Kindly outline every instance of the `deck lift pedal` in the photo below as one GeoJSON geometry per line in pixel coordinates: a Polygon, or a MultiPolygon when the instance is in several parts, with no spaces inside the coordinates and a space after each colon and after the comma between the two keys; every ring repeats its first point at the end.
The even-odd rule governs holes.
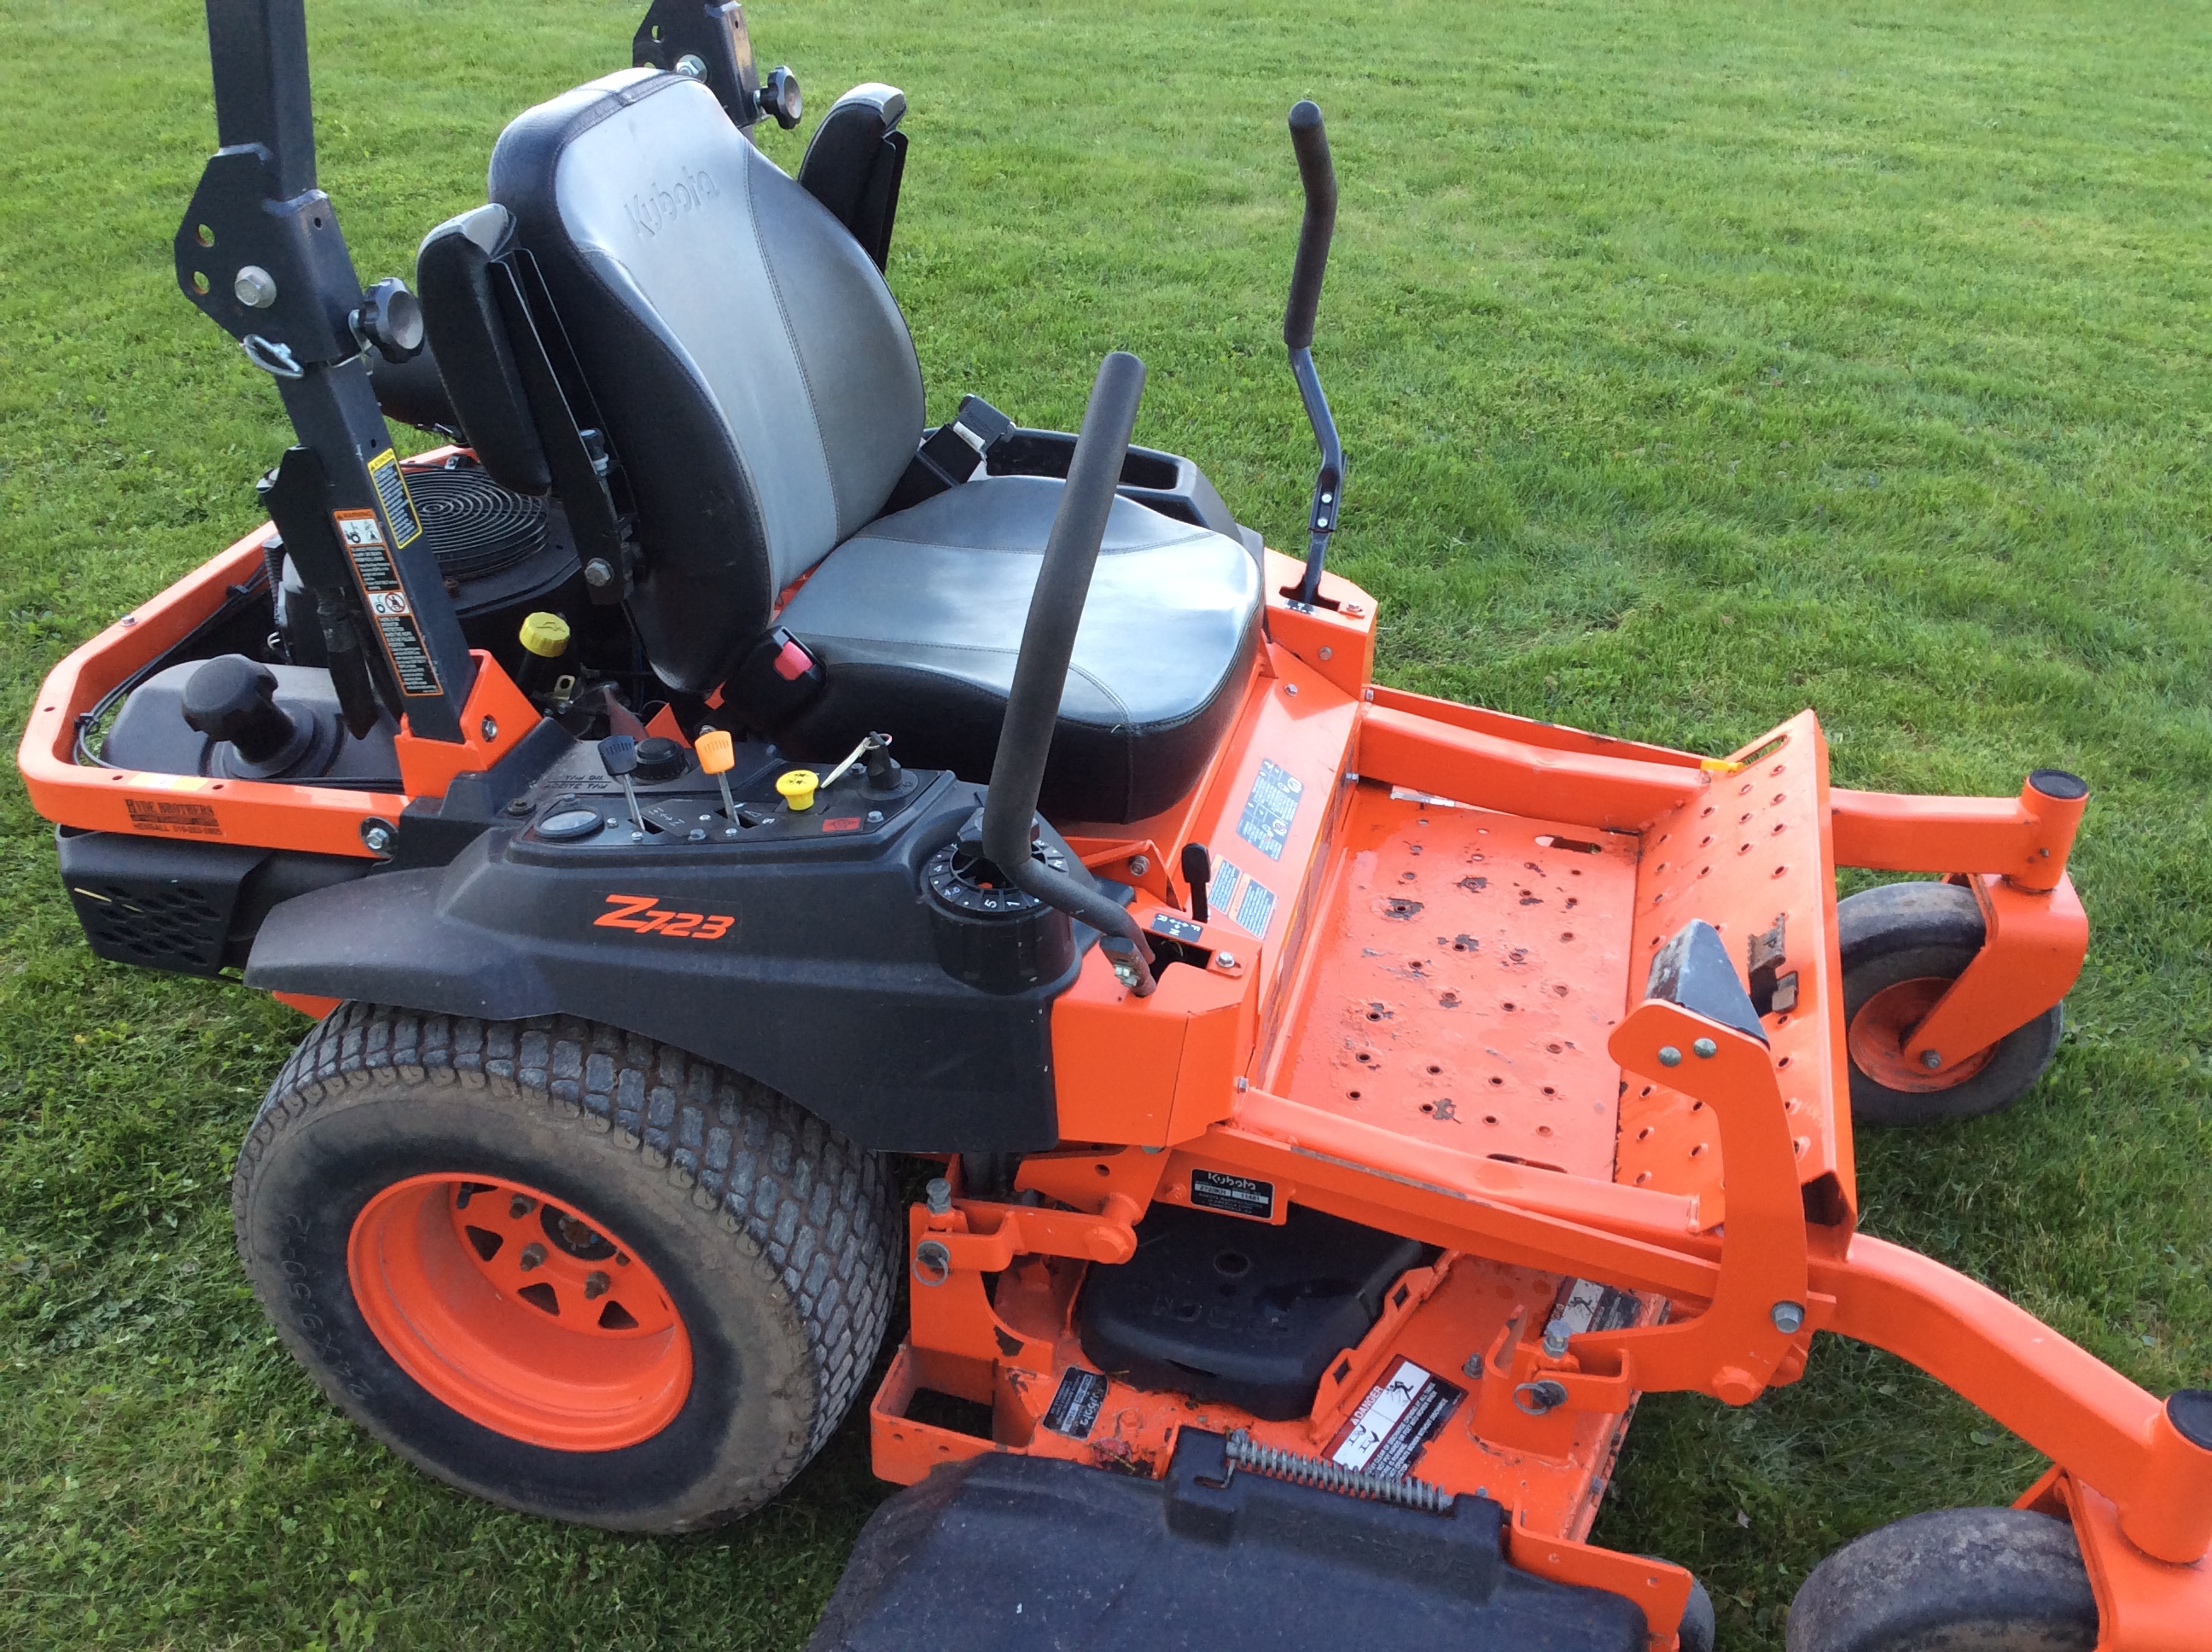
{"type": "Polygon", "coordinates": [[[1335,202],[1320,110],[1290,115],[1307,205],[1284,337],[1322,454],[1301,561],[1265,549],[1188,459],[1130,445],[1144,369],[1109,355],[1079,435],[1024,428],[974,396],[934,429],[885,264],[907,152],[902,93],[861,86],[819,121],[795,179],[750,143],[756,121],[800,116],[792,72],[758,73],[737,5],[655,0],[624,70],[524,112],[494,150],[488,201],[429,232],[415,280],[362,286],[314,169],[302,0],[209,0],[220,142],[176,239],[179,286],[275,382],[299,438],[262,484],[271,520],[74,652],[46,680],[19,756],[90,943],[102,957],[210,976],[232,969],[316,1018],[251,1127],[234,1191],[242,1261],[277,1331],[336,1406],[431,1474],[511,1507],[623,1530],[688,1531],[771,1499],[834,1431],[878,1362],[902,1272],[911,1309],[866,1410],[876,1469],[893,1482],[816,1635],[816,1646],[1313,1647],[1346,1637],[1515,1649],[1709,1648],[1711,1611],[1683,1569],[1587,1541],[1638,1393],[1691,1390],[1738,1406],[1801,1375],[1820,1331],[1881,1346],[1929,1372],[2053,1460],[2014,1508],[1923,1514],[1861,1537],[1815,1570],[1792,1608],[1791,1652],[1893,1652],[1939,1644],[2185,1652],[2212,1622],[2212,1394],[2152,1396],[1984,1286],[1856,1229],[1852,1128],[2002,1107],[2049,1061],[2087,929],[2065,868],[2087,787],[2046,769],[2010,799],[1905,798],[1834,787],[1813,714],[1706,757],[1418,696],[1372,682],[1376,604],[1324,566],[1346,473],[1310,350],[1335,202]],[[1935,876],[1836,901],[1838,865],[1935,876]],[[923,1197],[899,1210],[894,1155],[933,1162],[923,1197]],[[386,412],[451,438],[400,460],[386,412]]]}

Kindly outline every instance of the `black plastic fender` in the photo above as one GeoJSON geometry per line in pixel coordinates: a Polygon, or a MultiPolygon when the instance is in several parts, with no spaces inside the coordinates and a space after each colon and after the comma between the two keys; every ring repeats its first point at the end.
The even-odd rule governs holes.
{"type": "Polygon", "coordinates": [[[770,1085],[871,1150],[914,1151],[1036,1151],[1057,1143],[1049,1026],[1051,1000],[1073,982],[1081,956],[1057,977],[1017,993],[985,993],[945,973],[920,869],[976,807],[979,789],[942,778],[881,829],[832,841],[696,844],[665,841],[584,849],[535,841],[521,823],[485,831],[443,867],[389,871],[284,902],[263,922],[245,973],[249,986],[499,1021],[575,1014],[676,1046],[770,1085]]]}

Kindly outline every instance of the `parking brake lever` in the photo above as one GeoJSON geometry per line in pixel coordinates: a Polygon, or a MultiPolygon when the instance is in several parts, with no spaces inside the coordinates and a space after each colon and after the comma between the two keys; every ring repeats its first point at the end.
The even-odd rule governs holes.
{"type": "Polygon", "coordinates": [[[1322,456],[1309,512],[1309,544],[1305,571],[1297,588],[1295,600],[1310,605],[1316,599],[1328,543],[1341,514],[1344,459],[1334,423],[1312,360],[1310,347],[1337,209],[1337,190],[1321,110],[1310,100],[1303,100],[1290,111],[1289,125],[1306,201],[1284,327],[1291,366],[1322,456]]]}

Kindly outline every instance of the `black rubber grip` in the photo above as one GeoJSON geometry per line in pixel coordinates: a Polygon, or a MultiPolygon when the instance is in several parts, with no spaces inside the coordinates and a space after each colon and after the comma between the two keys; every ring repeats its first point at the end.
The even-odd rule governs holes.
{"type": "Polygon", "coordinates": [[[1127,936],[1139,949],[1140,993],[1152,990],[1148,961],[1141,961],[1143,934],[1125,908],[1100,892],[1087,875],[1080,880],[1055,873],[1030,856],[1033,821],[1080,620],[1133,428],[1146,374],[1135,355],[1116,350],[1105,358],[1093,387],[1035,586],[989,781],[982,827],[983,852],[1019,887],[1105,934],[1127,936]]]}
{"type": "Polygon", "coordinates": [[[1305,206],[1284,326],[1285,343],[1293,350],[1310,348],[1337,209],[1337,190],[1321,110],[1310,100],[1301,100],[1290,112],[1289,126],[1305,197],[1305,206]]]}

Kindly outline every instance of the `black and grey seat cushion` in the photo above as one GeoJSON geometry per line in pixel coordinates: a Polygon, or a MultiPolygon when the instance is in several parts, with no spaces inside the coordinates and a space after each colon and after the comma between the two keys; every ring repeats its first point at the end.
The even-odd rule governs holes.
{"type": "MultiPolygon", "coordinates": [[[[871,729],[896,726],[898,755],[908,762],[981,776],[989,769],[1042,553],[1063,484],[1054,478],[982,477],[870,525],[838,548],[789,602],[781,620],[826,665],[827,685],[791,731],[826,750],[845,748],[871,729]]],[[[1251,650],[1261,587],[1255,560],[1241,544],[1118,497],[1114,504],[1078,636],[1053,745],[1046,802],[1054,814],[1112,823],[1142,818],[1173,804],[1197,777],[1233,717],[1251,650]]]]}
{"type": "MultiPolygon", "coordinates": [[[[922,434],[924,390],[910,336],[879,270],[843,225],[732,127],[706,86],[682,76],[632,70],[592,82],[524,113],[503,133],[491,161],[490,197],[514,214],[520,245],[536,258],[637,506],[644,568],[629,608],[655,671],[673,688],[702,693],[720,683],[773,619],[815,647],[828,670],[823,695],[776,735],[795,751],[830,748],[872,728],[893,734],[902,758],[982,778],[989,765],[1038,562],[1062,483],[1042,477],[979,478],[893,517],[878,519],[922,434]],[[777,597],[804,575],[808,581],[779,616],[777,597]]],[[[1116,504],[1073,668],[1044,795],[1048,809],[1093,820],[1126,821],[1164,808],[1196,781],[1229,715],[1256,640],[1261,593],[1253,556],[1238,542],[1121,501],[1116,504]]]]}

